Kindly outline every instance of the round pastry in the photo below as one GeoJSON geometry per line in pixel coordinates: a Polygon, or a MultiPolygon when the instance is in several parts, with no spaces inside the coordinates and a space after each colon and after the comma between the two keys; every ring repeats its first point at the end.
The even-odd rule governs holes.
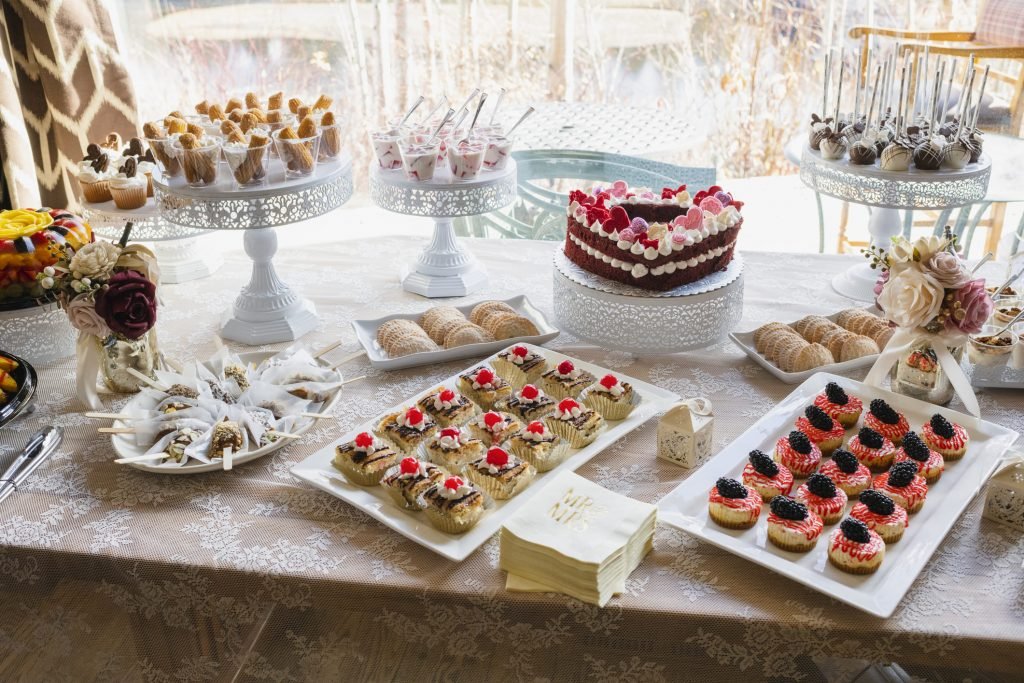
{"type": "Polygon", "coordinates": [[[819,407],[813,405],[806,408],[803,417],[798,418],[795,425],[797,430],[803,432],[814,444],[818,446],[824,456],[830,455],[841,446],[845,432],[841,424],[834,420],[819,407]]]}
{"type": "Polygon", "coordinates": [[[938,452],[931,450],[925,442],[914,432],[909,432],[905,435],[901,449],[895,454],[895,462],[910,461],[915,462],[918,467],[918,472],[926,481],[930,485],[938,481],[944,470],[944,459],[938,452]]]}
{"type": "Polygon", "coordinates": [[[865,523],[869,528],[878,533],[887,544],[897,543],[901,539],[908,524],[908,513],[904,508],[898,505],[885,493],[869,488],[860,494],[859,501],[853,507],[850,513],[851,517],[865,523]]]}
{"type": "Polygon", "coordinates": [[[770,502],[770,513],[767,519],[767,536],[770,542],[784,550],[794,552],[807,552],[814,547],[823,529],[823,522],[815,513],[808,510],[807,506],[786,496],[777,496],[770,502]]]}
{"type": "Polygon", "coordinates": [[[848,499],[846,494],[841,488],[837,488],[834,482],[828,477],[823,474],[816,472],[810,475],[805,483],[798,488],[795,498],[813,512],[822,518],[823,524],[830,525],[836,523],[841,519],[848,499]]]}
{"type": "Polygon", "coordinates": [[[720,478],[710,492],[709,497],[708,509],[710,518],[717,524],[726,528],[739,530],[751,528],[755,525],[761,511],[762,500],[757,491],[740,483],[734,479],[720,478]]]}
{"type": "Polygon", "coordinates": [[[877,156],[877,152],[873,142],[862,138],[853,143],[849,149],[850,163],[857,165],[873,165],[877,156]]]}
{"type": "Polygon", "coordinates": [[[896,504],[901,506],[911,514],[918,512],[924,504],[927,493],[927,485],[925,479],[917,473],[917,463],[904,461],[895,464],[886,472],[875,477],[872,487],[890,496],[896,504]]]}
{"type": "Polygon", "coordinates": [[[932,138],[922,142],[915,147],[913,154],[913,159],[915,167],[921,170],[937,170],[941,165],[943,159],[944,145],[940,144],[936,139],[932,138]]]}
{"type": "Polygon", "coordinates": [[[776,444],[774,454],[774,459],[786,466],[795,477],[802,478],[806,477],[817,469],[822,457],[820,449],[802,432],[794,430],[786,436],[779,439],[776,444]]]}
{"type": "Polygon", "coordinates": [[[864,405],[859,398],[849,395],[836,382],[829,382],[826,386],[824,391],[815,398],[814,405],[821,409],[833,419],[839,422],[843,427],[848,429],[855,426],[860,417],[864,405]]]}
{"type": "Polygon", "coordinates": [[[61,258],[62,252],[68,259],[83,246],[93,241],[93,235],[89,224],[79,217],[64,210],[52,209],[18,209],[0,211],[0,303],[31,303],[45,294],[37,278],[45,268],[53,265],[61,258]]]}
{"type": "Polygon", "coordinates": [[[894,445],[899,446],[902,441],[903,435],[909,431],[909,424],[906,418],[891,407],[888,403],[881,399],[875,399],[871,401],[868,413],[865,418],[865,426],[869,427],[891,441],[894,445]]]}
{"type": "Polygon", "coordinates": [[[743,483],[755,489],[766,503],[777,495],[789,495],[793,484],[793,474],[783,465],[775,462],[771,457],[759,450],[754,449],[749,455],[749,462],[744,468],[742,475],[743,483]]]}
{"type": "Polygon", "coordinates": [[[851,439],[847,446],[848,450],[863,464],[873,472],[885,472],[892,463],[896,449],[890,440],[869,427],[862,427],[856,436],[851,439]]]}
{"type": "Polygon", "coordinates": [[[828,551],[828,557],[830,564],[847,573],[863,575],[874,573],[882,563],[885,553],[885,544],[879,534],[873,531],[864,523],[856,519],[848,518],[831,534],[828,551]]]}
{"type": "Polygon", "coordinates": [[[837,449],[829,462],[824,463],[820,471],[830,479],[851,498],[857,495],[870,487],[872,479],[870,470],[857,459],[851,452],[844,449],[837,449]]]}
{"type": "Polygon", "coordinates": [[[965,454],[970,437],[966,430],[959,424],[949,422],[942,414],[936,414],[923,426],[922,433],[924,440],[930,448],[942,455],[945,461],[957,461],[965,454]]]}

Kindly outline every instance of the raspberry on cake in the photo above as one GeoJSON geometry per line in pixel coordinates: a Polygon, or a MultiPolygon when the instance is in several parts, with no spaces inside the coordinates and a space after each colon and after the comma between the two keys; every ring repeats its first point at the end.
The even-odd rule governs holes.
{"type": "Polygon", "coordinates": [[[451,389],[439,387],[420,400],[417,405],[423,411],[431,416],[442,427],[461,424],[470,419],[477,411],[476,406],[464,396],[451,389]]]}
{"type": "Polygon", "coordinates": [[[397,462],[399,457],[398,453],[386,443],[376,438],[371,432],[361,432],[351,441],[336,446],[336,453],[332,462],[335,467],[345,474],[346,478],[359,486],[373,486],[378,484],[387,470],[397,462]]]}
{"type": "Polygon", "coordinates": [[[607,374],[583,392],[581,399],[584,403],[598,412],[607,420],[620,420],[625,419],[639,402],[638,397],[629,383],[620,381],[614,374],[607,374]]]}
{"type": "Polygon", "coordinates": [[[536,474],[536,468],[499,447],[491,447],[485,456],[469,464],[466,469],[466,473],[470,480],[496,500],[503,500],[511,498],[527,486],[536,474]]]}
{"type": "Polygon", "coordinates": [[[472,419],[467,425],[472,435],[488,446],[499,445],[520,431],[522,424],[513,416],[507,413],[498,411],[488,411],[472,419]]]}
{"type": "Polygon", "coordinates": [[[460,376],[458,382],[461,392],[485,410],[490,410],[497,401],[512,396],[512,386],[497,375],[490,367],[480,366],[460,376]]]}
{"type": "Polygon", "coordinates": [[[604,421],[600,414],[593,410],[580,405],[577,401],[571,398],[565,398],[559,403],[556,411],[544,420],[548,428],[561,437],[573,448],[581,448],[593,442],[604,425],[604,421]]]}
{"type": "Polygon", "coordinates": [[[742,475],[743,482],[757,491],[766,503],[778,495],[789,495],[793,485],[793,476],[786,466],[775,462],[767,454],[755,449],[749,453],[749,462],[745,465],[742,475]]]}
{"type": "Polygon", "coordinates": [[[810,475],[805,483],[798,488],[795,499],[804,504],[812,511],[822,518],[823,524],[830,525],[839,521],[844,511],[848,499],[844,491],[836,486],[832,480],[823,474],[816,472],[810,475]]]}
{"type": "Polygon", "coordinates": [[[572,361],[564,360],[554,368],[544,373],[541,378],[541,386],[548,395],[557,400],[577,397],[588,386],[595,382],[596,378],[590,373],[575,366],[572,361]]]}
{"type": "Polygon", "coordinates": [[[413,455],[418,447],[437,432],[437,424],[419,408],[412,407],[405,410],[390,414],[384,417],[378,425],[377,431],[407,454],[413,455]]]}
{"type": "Polygon", "coordinates": [[[898,446],[902,443],[903,435],[909,431],[909,425],[906,417],[894,410],[888,403],[881,399],[873,399],[870,404],[868,413],[865,418],[865,426],[869,427],[891,441],[894,445],[898,446]]]}
{"type": "Polygon", "coordinates": [[[526,384],[509,398],[496,402],[495,406],[497,410],[509,412],[527,422],[541,419],[554,412],[556,405],[554,401],[535,386],[531,384],[526,384]]]}
{"type": "Polygon", "coordinates": [[[844,449],[837,449],[833,454],[832,459],[821,467],[821,473],[828,477],[852,499],[871,486],[872,478],[869,468],[861,463],[853,453],[844,449]]]}
{"type": "Polygon", "coordinates": [[[693,198],[682,188],[664,188],[659,195],[649,190],[628,188],[624,191],[599,191],[592,194],[577,190],[570,193],[567,211],[567,233],[564,251],[567,258],[586,270],[606,278],[651,290],[663,291],[698,280],[727,267],[733,256],[735,243],[743,221],[739,212],[743,205],[717,185],[699,192],[693,198]]]}
{"type": "Polygon", "coordinates": [[[439,434],[431,438],[426,444],[425,449],[431,460],[452,472],[460,472],[467,463],[480,457],[484,452],[485,446],[482,440],[470,436],[459,427],[447,427],[442,429],[439,434]]]}
{"type": "Polygon", "coordinates": [[[870,574],[875,572],[881,564],[885,554],[885,544],[879,535],[858,519],[847,518],[831,535],[829,543],[828,558],[831,564],[842,571],[853,574],[870,574]]]}
{"type": "Polygon", "coordinates": [[[549,471],[561,463],[568,451],[568,445],[563,439],[547,428],[543,421],[533,421],[528,424],[508,441],[508,445],[512,453],[534,465],[539,472],[549,471]]]}
{"type": "Polygon", "coordinates": [[[781,549],[793,552],[808,552],[814,547],[823,529],[823,522],[819,516],[807,508],[807,506],[786,496],[779,495],[770,502],[770,513],[767,519],[767,539],[781,549]]]}
{"type": "Polygon", "coordinates": [[[537,383],[542,373],[547,370],[547,363],[543,356],[532,351],[523,345],[516,345],[501,352],[493,359],[492,364],[496,372],[515,387],[519,388],[528,383],[537,383]]]}
{"type": "Polygon", "coordinates": [[[908,432],[904,437],[902,446],[895,455],[895,462],[912,461],[918,465],[919,473],[926,481],[930,485],[938,481],[944,470],[944,459],[938,452],[931,450],[925,442],[914,432],[908,432]]]}
{"type": "Polygon", "coordinates": [[[814,404],[847,429],[854,427],[860,417],[863,407],[862,401],[857,397],[848,395],[842,387],[834,382],[829,382],[824,391],[816,396],[814,404]]]}
{"type": "Polygon", "coordinates": [[[381,484],[396,503],[403,507],[414,510],[421,510],[420,497],[432,486],[445,476],[445,472],[435,464],[420,460],[414,457],[405,457],[395,466],[389,469],[381,480],[381,484]]]}
{"type": "Polygon", "coordinates": [[[901,539],[908,524],[908,513],[904,508],[898,505],[885,493],[872,489],[867,489],[860,494],[858,503],[853,506],[849,516],[865,523],[869,528],[878,533],[887,544],[896,543],[901,539]]]}
{"type": "Polygon", "coordinates": [[[873,472],[884,472],[892,463],[896,449],[890,440],[869,427],[862,427],[856,436],[851,439],[848,445],[848,450],[863,464],[873,472]]]}
{"type": "Polygon", "coordinates": [[[823,455],[819,448],[802,432],[794,430],[777,441],[774,452],[775,460],[786,466],[795,477],[803,478],[816,471],[823,455]]]}
{"type": "Polygon", "coordinates": [[[823,410],[819,407],[812,405],[806,408],[804,416],[798,418],[795,425],[797,430],[806,434],[811,441],[819,447],[823,455],[827,456],[841,446],[845,435],[845,430],[839,422],[834,420],[823,410]]]}
{"type": "Polygon", "coordinates": [[[970,437],[965,428],[958,424],[952,423],[940,414],[934,414],[923,427],[922,434],[925,441],[932,449],[941,454],[945,461],[952,461],[959,460],[965,454],[970,437]]]}
{"type": "Polygon", "coordinates": [[[917,464],[913,462],[904,461],[895,464],[885,473],[879,475],[874,479],[873,488],[886,494],[898,505],[904,508],[911,514],[918,512],[925,503],[927,492],[927,485],[924,478],[918,475],[917,464]]]}
{"type": "Polygon", "coordinates": [[[761,511],[762,501],[761,497],[757,491],[733,479],[725,478],[719,478],[709,494],[708,510],[709,516],[717,525],[730,529],[740,530],[752,528],[756,523],[761,511]]]}

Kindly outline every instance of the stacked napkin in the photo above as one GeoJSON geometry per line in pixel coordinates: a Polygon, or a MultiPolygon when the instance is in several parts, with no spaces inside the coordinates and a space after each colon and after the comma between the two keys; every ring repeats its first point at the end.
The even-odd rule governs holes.
{"type": "Polygon", "coordinates": [[[585,602],[604,606],[612,596],[624,592],[626,580],[653,546],[653,538],[656,521],[656,507],[612,492],[570,471],[565,471],[557,476],[520,511],[507,521],[501,530],[499,567],[508,572],[506,589],[517,591],[539,591],[564,593],[585,602]]]}

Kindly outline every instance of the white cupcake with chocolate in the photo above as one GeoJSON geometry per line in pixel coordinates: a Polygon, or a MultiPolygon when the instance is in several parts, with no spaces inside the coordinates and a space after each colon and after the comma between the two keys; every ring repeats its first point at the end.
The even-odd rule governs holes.
{"type": "Polygon", "coordinates": [[[544,373],[541,379],[541,386],[547,394],[558,400],[579,396],[584,389],[594,383],[596,379],[591,373],[576,367],[572,361],[564,360],[554,368],[544,373]]]}
{"type": "Polygon", "coordinates": [[[607,374],[584,391],[581,398],[584,403],[598,412],[607,420],[615,421],[625,419],[639,402],[639,397],[629,383],[621,381],[614,374],[607,374]]]}
{"type": "Polygon", "coordinates": [[[399,448],[406,454],[413,455],[419,447],[437,432],[437,425],[430,417],[417,407],[410,407],[408,409],[387,415],[378,423],[377,432],[399,448]]]}
{"type": "Polygon", "coordinates": [[[551,470],[563,461],[568,452],[568,443],[547,427],[543,421],[534,421],[529,423],[508,441],[506,445],[513,454],[529,462],[540,472],[545,472],[551,470]]]}
{"type": "Polygon", "coordinates": [[[445,427],[425,444],[425,453],[434,462],[452,472],[459,473],[466,464],[481,457],[485,451],[486,446],[483,441],[470,435],[467,431],[456,427],[445,427]]]}
{"type": "Polygon", "coordinates": [[[491,410],[496,402],[512,395],[512,386],[496,374],[490,367],[480,366],[459,376],[458,385],[461,392],[480,407],[486,410],[491,410]]]}
{"type": "Polygon", "coordinates": [[[573,448],[581,448],[593,442],[604,425],[604,421],[601,415],[592,409],[585,407],[572,398],[566,398],[561,400],[554,414],[545,419],[545,423],[549,429],[561,437],[573,448]]]}
{"type": "Polygon", "coordinates": [[[490,410],[473,418],[466,426],[474,437],[479,439],[488,446],[501,444],[520,431],[522,425],[516,417],[505,412],[490,410]]]}
{"type": "Polygon", "coordinates": [[[440,531],[457,534],[466,532],[474,526],[485,512],[484,496],[478,488],[461,477],[453,475],[444,479],[427,490],[420,502],[430,523],[440,531]]]}
{"type": "Polygon", "coordinates": [[[470,480],[496,500],[510,499],[528,485],[536,475],[536,469],[529,463],[519,458],[500,447],[491,447],[484,457],[469,463],[466,468],[466,474],[470,480]]]}
{"type": "Polygon", "coordinates": [[[478,410],[475,404],[465,397],[450,388],[439,387],[418,402],[418,407],[433,418],[441,427],[462,424],[469,420],[478,410]]]}
{"type": "Polygon", "coordinates": [[[547,369],[547,363],[544,357],[522,345],[515,345],[499,353],[492,362],[495,371],[515,388],[520,388],[527,384],[536,384],[542,375],[547,369]]]}
{"type": "Polygon", "coordinates": [[[402,459],[399,463],[388,470],[380,482],[393,500],[399,505],[408,509],[417,510],[421,509],[419,500],[426,491],[447,474],[437,465],[410,456],[402,459]]]}
{"type": "Polygon", "coordinates": [[[545,395],[543,391],[532,384],[526,384],[509,398],[498,401],[495,405],[496,410],[508,412],[527,422],[539,420],[553,413],[556,408],[555,401],[545,395]]]}

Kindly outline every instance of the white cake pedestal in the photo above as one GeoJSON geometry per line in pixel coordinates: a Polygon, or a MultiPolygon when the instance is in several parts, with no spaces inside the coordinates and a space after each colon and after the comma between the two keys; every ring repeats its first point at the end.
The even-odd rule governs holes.
{"type": "MultiPolygon", "coordinates": [[[[848,159],[824,160],[819,152],[805,146],[800,162],[800,178],[807,186],[820,193],[846,201],[873,207],[868,227],[871,246],[888,250],[891,238],[900,235],[904,226],[900,210],[942,210],[958,208],[981,200],[985,197],[991,172],[991,159],[983,154],[977,163],[970,164],[962,170],[946,169],[927,171],[912,168],[905,172],[883,171],[876,167],[851,164],[848,159]]],[[[854,300],[873,301],[878,272],[866,262],[852,267],[836,276],[832,281],[833,290],[854,300]]]]}
{"type": "Polygon", "coordinates": [[[434,233],[431,241],[415,263],[405,266],[401,272],[401,282],[405,290],[430,298],[464,296],[483,287],[487,281],[486,269],[459,242],[454,231],[452,218],[482,214],[508,206],[515,198],[517,178],[515,161],[510,159],[506,168],[500,171],[482,171],[476,180],[454,181],[447,166],[438,166],[433,180],[424,182],[408,180],[401,169],[390,171],[382,170],[375,163],[370,170],[370,189],[373,202],[386,210],[407,215],[429,217],[434,220],[434,233]]]}
{"type": "Polygon", "coordinates": [[[275,227],[293,224],[322,215],[339,207],[352,196],[353,186],[351,158],[346,155],[330,163],[320,163],[314,174],[306,178],[285,180],[283,164],[277,159],[271,159],[266,186],[238,190],[233,188],[231,175],[222,169],[221,178],[216,185],[199,189],[187,187],[182,177],[167,179],[154,177],[160,211],[165,218],[179,225],[208,230],[245,230],[244,247],[254,266],[249,283],[243,287],[232,308],[224,316],[221,333],[224,338],[251,345],[258,345],[297,339],[315,328],[319,321],[313,303],[297,294],[277,274],[272,260],[278,248],[275,227]]]}

